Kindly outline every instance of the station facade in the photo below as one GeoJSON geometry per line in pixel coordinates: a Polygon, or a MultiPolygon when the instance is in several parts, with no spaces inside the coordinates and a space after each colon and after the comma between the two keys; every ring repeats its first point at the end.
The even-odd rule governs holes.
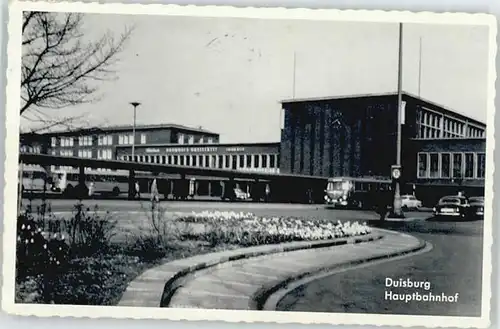
{"type": "MultiPolygon", "coordinates": [[[[397,129],[398,121],[398,95],[394,93],[308,99],[296,99],[282,102],[284,113],[284,124],[281,134],[281,141],[276,143],[259,143],[227,144],[221,143],[219,134],[202,129],[170,124],[148,125],[137,125],[134,137],[132,126],[117,126],[38,134],[21,134],[21,151],[74,157],[128,161],[206,168],[312,176],[328,178],[339,177],[379,178],[390,179],[391,166],[396,162],[397,129]]],[[[484,194],[486,139],[486,125],[439,105],[407,93],[402,94],[402,181],[419,189],[416,193],[425,197],[435,194],[428,202],[434,202],[436,195],[455,191],[457,187],[465,187],[475,195],[484,194]]],[[[292,185],[276,176],[277,183],[272,188],[285,201],[294,192],[299,200],[310,187],[292,185]]],[[[314,188],[320,201],[325,187],[322,183],[314,188]]]]}
{"type": "MultiPolygon", "coordinates": [[[[398,111],[398,93],[359,95],[348,97],[340,97],[290,100],[281,102],[284,112],[284,126],[281,139],[280,160],[280,172],[284,173],[330,177],[365,177],[390,178],[391,166],[396,163],[398,111]]],[[[484,189],[486,137],[486,125],[483,123],[407,93],[403,93],[402,120],[402,180],[419,185],[466,186],[484,189]]]]}
{"type": "Polygon", "coordinates": [[[177,125],[164,124],[160,125],[136,125],[134,137],[132,126],[118,126],[77,130],[62,132],[47,133],[42,135],[26,134],[21,134],[21,152],[40,153],[63,156],[99,159],[129,161],[219,169],[226,169],[257,172],[279,173],[279,143],[264,143],[220,144],[220,135],[200,128],[193,128],[177,125]],[[134,149],[132,153],[132,144],[134,149]]]}

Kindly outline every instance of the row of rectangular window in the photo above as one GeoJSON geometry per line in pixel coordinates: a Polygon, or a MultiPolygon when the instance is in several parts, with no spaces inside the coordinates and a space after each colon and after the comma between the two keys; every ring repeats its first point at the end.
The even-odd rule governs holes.
{"type": "MultiPolygon", "coordinates": [[[[113,145],[113,135],[98,135],[97,138],[97,144],[101,146],[104,145],[113,145]]],[[[124,144],[128,145],[134,143],[134,136],[131,134],[122,134],[118,136],[118,144],[122,145],[124,144]]],[[[93,136],[89,135],[90,136],[78,136],[78,146],[93,146],[93,136]]],[[[62,147],[70,147],[74,146],[74,137],[60,137],[59,140],[59,145],[62,147]]],[[[146,144],[146,140],[147,138],[146,134],[140,134],[140,140],[141,144],[146,144]]],[[[51,147],[56,147],[58,138],[56,137],[52,137],[51,142],[51,147]]]]}
{"type": "MultiPolygon", "coordinates": [[[[178,144],[185,144],[187,141],[187,144],[195,144],[195,137],[194,135],[185,135],[181,133],[179,133],[178,136],[178,144]]],[[[203,136],[201,136],[198,141],[198,144],[204,144],[205,142],[205,137],[203,136]]],[[[207,142],[208,144],[212,144],[214,141],[213,137],[207,137],[207,142]]]]}
{"type": "Polygon", "coordinates": [[[25,153],[31,153],[40,154],[41,152],[41,146],[35,145],[37,146],[30,146],[24,145],[20,147],[20,152],[25,153]]]}
{"type": "Polygon", "coordinates": [[[468,124],[449,118],[441,114],[434,113],[423,110],[420,111],[418,138],[455,138],[459,137],[472,138],[485,138],[485,133],[484,129],[468,125],[468,124]]]}
{"type": "MultiPolygon", "coordinates": [[[[63,170],[70,171],[79,170],[79,168],[77,167],[68,166],[64,166],[50,165],[51,171],[59,170],[63,170]]],[[[115,172],[118,170],[106,168],[93,168],[85,167],[84,170],[86,172],[98,171],[101,172],[115,172]]]]}
{"type": "Polygon", "coordinates": [[[474,179],[484,179],[485,175],[485,153],[477,153],[468,152],[464,153],[419,153],[417,163],[418,172],[417,175],[418,178],[433,178],[437,179],[441,178],[474,179]]]}
{"type": "MultiPolygon", "coordinates": [[[[137,162],[164,164],[175,165],[201,167],[227,169],[250,168],[274,168],[278,167],[279,159],[279,155],[275,154],[255,154],[251,155],[171,155],[145,155],[134,156],[134,160],[137,162]]],[[[128,155],[123,155],[120,160],[128,161],[132,161],[132,156],[128,155]]]]}
{"type": "MultiPolygon", "coordinates": [[[[112,158],[112,150],[110,149],[99,149],[97,152],[97,159],[106,159],[111,160],[112,158]]],[[[78,153],[78,157],[85,158],[92,158],[92,150],[90,149],[79,149],[77,155],[78,153]]],[[[60,156],[72,157],[74,154],[73,150],[64,149],[60,150],[59,151],[60,156]]],[[[52,155],[56,155],[56,150],[52,150],[52,155]]]]}

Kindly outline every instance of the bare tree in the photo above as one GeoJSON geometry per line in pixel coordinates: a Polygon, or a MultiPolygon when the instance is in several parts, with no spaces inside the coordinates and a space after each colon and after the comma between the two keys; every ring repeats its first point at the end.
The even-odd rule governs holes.
{"type": "MultiPolygon", "coordinates": [[[[92,102],[99,99],[97,81],[116,79],[113,68],[118,60],[118,55],[131,35],[132,29],[127,28],[116,39],[111,32],[107,32],[96,41],[87,41],[83,31],[83,14],[75,13],[24,12],[22,28],[23,37],[22,44],[23,52],[22,56],[21,99],[20,115],[32,121],[39,121],[50,120],[48,113],[44,109],[59,109],[72,105],[92,102]],[[32,116],[25,116],[29,112],[32,116]]],[[[67,124],[75,119],[66,117],[46,122],[47,125],[67,124]]]]}

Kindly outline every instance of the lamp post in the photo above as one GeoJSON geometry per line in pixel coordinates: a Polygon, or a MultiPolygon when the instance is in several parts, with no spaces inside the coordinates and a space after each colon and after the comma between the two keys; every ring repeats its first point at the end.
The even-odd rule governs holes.
{"type": "Polygon", "coordinates": [[[136,162],[135,161],[135,137],[136,119],[136,111],[137,107],[142,103],[136,102],[131,102],[130,104],[132,105],[134,109],[133,120],[133,131],[132,150],[132,161],[136,162]]]}
{"type": "Polygon", "coordinates": [[[399,42],[398,49],[399,53],[398,64],[398,103],[397,126],[397,141],[396,160],[396,164],[391,167],[391,173],[392,179],[394,183],[394,192],[393,209],[392,213],[390,217],[404,218],[404,215],[402,211],[402,207],[400,186],[400,182],[402,174],[401,160],[402,128],[402,73],[403,51],[402,47],[403,41],[403,25],[401,22],[399,25],[399,42]]]}

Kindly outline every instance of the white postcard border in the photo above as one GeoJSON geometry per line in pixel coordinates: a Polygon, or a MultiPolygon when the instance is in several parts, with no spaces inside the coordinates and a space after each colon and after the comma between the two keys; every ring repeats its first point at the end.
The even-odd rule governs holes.
{"type": "Polygon", "coordinates": [[[496,71],[495,67],[497,23],[494,16],[485,14],[441,13],[397,11],[313,9],[260,8],[250,7],[210,6],[147,4],[129,4],[113,3],[107,4],[76,2],[27,2],[15,1],[9,4],[7,88],[5,153],[6,157],[4,178],[6,182],[4,189],[3,280],[2,301],[3,309],[9,313],[23,315],[70,317],[156,319],[206,321],[320,324],[380,325],[442,327],[486,327],[490,326],[492,258],[493,235],[492,230],[493,210],[494,138],[495,124],[489,125],[486,131],[487,138],[486,147],[485,211],[483,251],[482,302],[482,316],[477,318],[465,317],[363,314],[343,313],[324,313],[249,311],[195,309],[153,308],[107,306],[88,306],[21,304],[14,303],[15,287],[15,265],[17,182],[17,167],[19,152],[19,116],[21,49],[21,11],[26,10],[55,11],[60,12],[75,11],[91,13],[142,15],[168,15],[202,17],[221,17],[302,20],[322,20],[372,22],[403,22],[435,24],[480,25],[489,27],[490,31],[487,119],[488,123],[494,123],[495,105],[494,107],[496,71]]]}

